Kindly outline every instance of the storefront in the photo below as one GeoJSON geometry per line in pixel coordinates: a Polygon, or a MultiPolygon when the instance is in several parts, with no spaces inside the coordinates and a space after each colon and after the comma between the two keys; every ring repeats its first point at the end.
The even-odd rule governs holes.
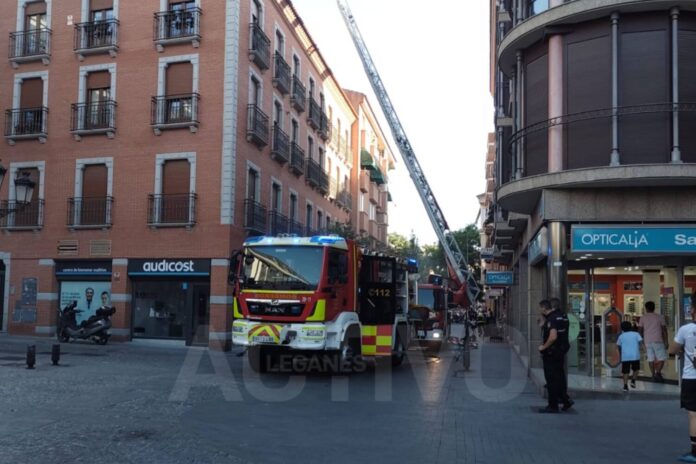
{"type": "MultiPolygon", "coordinates": [[[[619,362],[616,340],[620,332],[620,324],[623,320],[638,325],[643,315],[645,302],[652,301],[665,321],[669,339],[673,338],[675,332],[689,317],[690,294],[696,289],[696,225],[642,225],[572,225],[570,233],[570,251],[567,261],[568,312],[570,317],[578,321],[580,328],[568,358],[568,365],[593,375],[614,375],[619,362]]],[[[674,382],[678,381],[678,369],[673,360],[669,360],[663,371],[665,378],[674,382]]],[[[643,355],[641,374],[647,378],[651,375],[647,361],[643,355]]]]}
{"type": "Polygon", "coordinates": [[[98,309],[111,307],[111,287],[112,261],[55,261],[55,272],[59,285],[60,295],[59,299],[60,309],[74,302],[78,303],[76,308],[81,311],[77,315],[77,322],[79,323],[94,315],[98,309]]]}
{"type": "Polygon", "coordinates": [[[211,261],[201,259],[163,259],[129,259],[128,264],[128,274],[132,284],[132,328],[133,338],[169,339],[185,340],[187,344],[208,344],[211,261]]]}

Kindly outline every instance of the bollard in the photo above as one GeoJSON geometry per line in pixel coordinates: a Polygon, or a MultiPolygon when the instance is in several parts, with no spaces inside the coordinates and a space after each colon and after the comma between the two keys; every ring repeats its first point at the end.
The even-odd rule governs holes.
{"type": "Polygon", "coordinates": [[[36,346],[34,345],[28,345],[26,359],[27,369],[34,369],[35,361],[36,363],[36,346]]]}
{"type": "Polygon", "coordinates": [[[54,344],[53,346],[52,344],[51,360],[53,365],[55,366],[59,365],[60,355],[61,355],[60,344],[54,344]]]}

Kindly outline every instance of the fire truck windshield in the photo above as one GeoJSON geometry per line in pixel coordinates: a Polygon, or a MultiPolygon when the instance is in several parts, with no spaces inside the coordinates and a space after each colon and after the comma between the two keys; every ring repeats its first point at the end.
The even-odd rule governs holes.
{"type": "Polygon", "coordinates": [[[427,288],[418,288],[418,304],[428,307],[436,311],[444,309],[443,291],[439,289],[427,288]]]}
{"type": "Polygon", "coordinates": [[[252,289],[310,290],[316,289],[321,276],[323,260],[323,247],[297,246],[258,246],[246,248],[247,259],[244,266],[245,283],[244,287],[252,289]]]}

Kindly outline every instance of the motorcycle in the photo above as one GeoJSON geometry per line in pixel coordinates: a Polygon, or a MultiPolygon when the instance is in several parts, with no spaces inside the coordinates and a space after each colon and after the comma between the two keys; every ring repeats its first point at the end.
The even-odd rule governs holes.
{"type": "Polygon", "coordinates": [[[111,335],[109,331],[112,325],[110,318],[116,312],[115,308],[101,308],[97,310],[95,315],[91,316],[89,319],[78,324],[76,320],[77,314],[84,311],[76,309],[78,302],[74,302],[63,309],[58,308],[58,318],[57,337],[60,342],[68,342],[72,339],[90,339],[100,345],[106,345],[111,335]]]}

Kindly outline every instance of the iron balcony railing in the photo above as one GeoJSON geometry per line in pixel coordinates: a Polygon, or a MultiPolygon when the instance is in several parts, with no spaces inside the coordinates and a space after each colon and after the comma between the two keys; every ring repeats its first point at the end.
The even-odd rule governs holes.
{"type": "Polygon", "coordinates": [[[281,164],[284,164],[290,160],[290,145],[289,136],[280,128],[278,124],[274,124],[273,129],[273,139],[271,155],[277,161],[281,164]]]}
{"type": "Polygon", "coordinates": [[[352,211],[352,195],[349,190],[344,189],[338,192],[337,198],[338,202],[348,211],[352,211]]]}
{"type": "Polygon", "coordinates": [[[50,47],[52,31],[47,28],[41,28],[26,31],[14,32],[10,33],[9,52],[9,59],[13,60],[21,58],[38,57],[46,56],[50,54],[50,47]]]}
{"type": "Polygon", "coordinates": [[[257,22],[252,22],[250,25],[250,35],[249,58],[262,70],[267,70],[270,66],[270,40],[261,27],[257,22]]]}
{"type": "Polygon", "coordinates": [[[116,107],[116,102],[111,100],[103,101],[87,103],[79,103],[71,105],[71,132],[108,131],[115,131],[116,107]]]}
{"type": "Polygon", "coordinates": [[[118,33],[119,21],[116,19],[109,19],[107,20],[79,23],[75,24],[74,41],[74,51],[104,48],[112,48],[117,47],[118,41],[118,33]]]}
{"type": "Polygon", "coordinates": [[[307,183],[312,186],[319,187],[321,180],[322,167],[314,160],[308,157],[307,162],[307,168],[306,179],[307,183]]]}
{"type": "Polygon", "coordinates": [[[321,127],[321,113],[322,113],[320,105],[310,96],[308,100],[309,111],[307,119],[308,125],[314,129],[317,130],[321,127]]]}
{"type": "Polygon", "coordinates": [[[329,175],[324,169],[320,168],[319,175],[319,183],[318,188],[321,193],[326,194],[329,192],[329,175]]]}
{"type": "Polygon", "coordinates": [[[165,225],[173,225],[190,226],[196,224],[196,212],[195,210],[197,195],[193,193],[185,194],[152,194],[148,196],[148,224],[152,226],[165,225]]]}
{"type": "Polygon", "coordinates": [[[305,154],[301,147],[297,143],[293,142],[291,144],[291,149],[290,168],[295,174],[299,175],[303,175],[305,172],[305,154]]]}
{"type": "Polygon", "coordinates": [[[288,229],[288,233],[291,234],[299,236],[304,236],[305,234],[305,229],[303,224],[294,220],[290,220],[289,222],[288,229]]]}
{"type": "Polygon", "coordinates": [[[292,81],[292,85],[291,104],[297,111],[301,113],[305,111],[306,105],[306,90],[300,79],[297,75],[293,75],[292,81]]]}
{"type": "Polygon", "coordinates": [[[44,107],[37,107],[35,108],[30,108],[10,109],[6,110],[5,129],[5,137],[11,137],[43,136],[47,133],[46,127],[47,127],[48,108],[44,107]]]}
{"type": "Polygon", "coordinates": [[[200,22],[202,10],[196,7],[178,10],[155,12],[153,26],[154,41],[157,42],[180,39],[200,39],[200,22]]]}
{"type": "Polygon", "coordinates": [[[258,202],[252,199],[246,199],[244,203],[245,218],[244,223],[245,228],[252,233],[259,234],[265,234],[267,229],[267,210],[265,206],[258,202]]]}
{"type": "Polygon", "coordinates": [[[270,235],[277,235],[281,234],[288,233],[289,227],[289,221],[288,217],[284,215],[277,211],[270,211],[268,215],[268,231],[270,235]]]}
{"type": "Polygon", "coordinates": [[[255,104],[248,104],[248,111],[247,134],[247,140],[261,147],[268,145],[269,139],[269,117],[255,104]]]}
{"type": "Polygon", "coordinates": [[[7,211],[13,211],[0,219],[0,228],[9,229],[34,229],[43,227],[44,207],[44,199],[35,200],[30,203],[25,205],[19,204],[15,201],[0,201],[0,210],[7,211]]]}
{"type": "Polygon", "coordinates": [[[184,94],[157,96],[152,97],[151,106],[151,125],[156,126],[179,125],[187,125],[198,124],[198,109],[200,97],[199,93],[192,93],[190,94],[184,94]]]}
{"type": "Polygon", "coordinates": [[[274,57],[274,71],[273,82],[276,88],[284,95],[289,93],[291,89],[291,68],[279,52],[275,52],[274,57]]]}
{"type": "Polygon", "coordinates": [[[320,120],[319,135],[324,141],[328,141],[331,136],[331,126],[327,114],[322,110],[320,114],[320,120]]]}
{"type": "Polygon", "coordinates": [[[112,223],[112,215],[113,197],[107,196],[105,197],[76,197],[68,199],[68,206],[67,225],[70,227],[89,226],[111,227],[112,223]]]}

